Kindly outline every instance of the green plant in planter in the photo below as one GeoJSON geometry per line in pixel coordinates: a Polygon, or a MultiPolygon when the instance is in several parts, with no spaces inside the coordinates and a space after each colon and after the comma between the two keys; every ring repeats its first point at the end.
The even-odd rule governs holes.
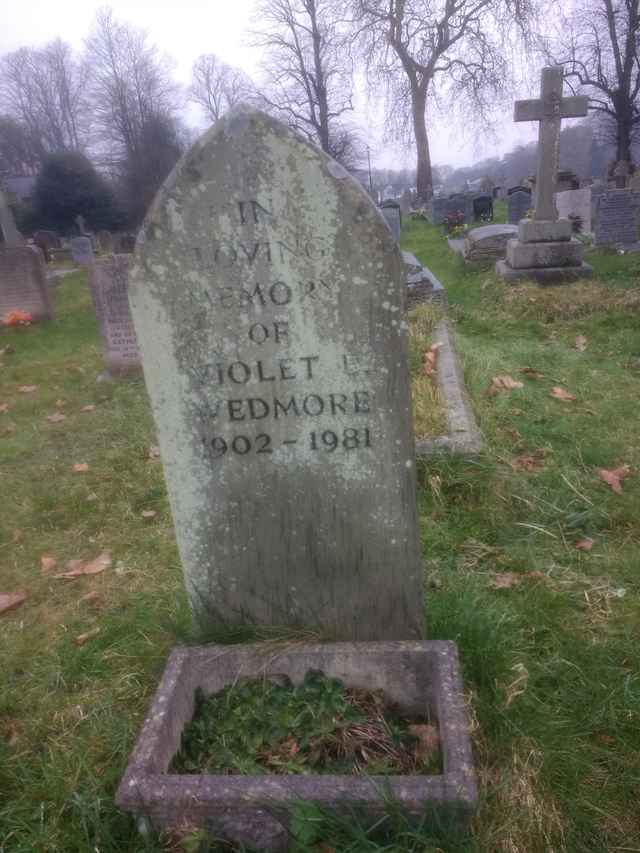
{"type": "Polygon", "coordinates": [[[254,680],[237,683],[208,698],[197,692],[194,716],[183,732],[181,749],[174,758],[169,772],[260,775],[267,773],[354,773],[383,774],[433,772],[429,768],[438,764],[437,746],[427,755],[422,731],[432,726],[412,726],[387,706],[381,694],[346,687],[339,681],[311,670],[300,685],[295,686],[288,680],[254,680]]]}

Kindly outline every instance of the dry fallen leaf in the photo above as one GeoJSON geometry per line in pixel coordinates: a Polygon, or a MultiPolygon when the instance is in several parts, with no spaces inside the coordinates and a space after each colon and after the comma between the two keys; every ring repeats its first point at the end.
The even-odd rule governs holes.
{"type": "Polygon", "coordinates": [[[428,350],[425,351],[423,355],[423,371],[425,375],[432,376],[436,371],[437,367],[438,351],[443,346],[442,342],[438,342],[431,345],[428,350]]]}
{"type": "Polygon", "coordinates": [[[17,744],[19,731],[17,722],[12,719],[8,719],[3,721],[0,727],[2,731],[3,738],[8,746],[12,747],[17,744]]]}
{"type": "Polygon", "coordinates": [[[87,604],[91,605],[96,608],[100,608],[104,603],[103,595],[99,592],[94,590],[87,593],[81,597],[78,601],[79,604],[87,604]]]}
{"type": "Polygon", "coordinates": [[[7,413],[9,410],[9,406],[7,403],[3,403],[1,404],[0,405],[0,414],[7,413]]]}
{"type": "Polygon", "coordinates": [[[75,463],[73,466],[73,471],[76,473],[84,473],[88,471],[89,467],[88,463],[75,463]]]}
{"type": "Polygon", "coordinates": [[[44,573],[51,571],[57,566],[57,559],[53,556],[49,554],[42,554],[40,558],[41,570],[44,573]]]}
{"type": "Polygon", "coordinates": [[[533,453],[522,454],[512,459],[508,464],[515,470],[520,470],[530,472],[534,472],[539,470],[544,467],[545,451],[540,449],[532,452],[533,453]]]}
{"type": "Polygon", "coordinates": [[[96,628],[81,634],[75,637],[73,642],[76,646],[80,646],[84,645],[87,641],[97,636],[100,632],[100,627],[96,627],[96,628]]]}
{"type": "Polygon", "coordinates": [[[521,373],[532,379],[537,380],[543,379],[545,375],[541,372],[531,367],[525,367],[520,369],[520,373],[521,373]]]}
{"type": "Polygon", "coordinates": [[[141,512],[141,517],[147,519],[151,519],[156,517],[157,513],[157,511],[153,510],[145,510],[141,512]]]}
{"type": "Polygon", "coordinates": [[[97,500],[98,500],[98,495],[95,493],[91,493],[87,496],[86,501],[89,502],[93,502],[97,500]]]}
{"type": "Polygon", "coordinates": [[[12,424],[7,426],[3,429],[1,434],[4,435],[9,435],[16,431],[16,426],[12,424]]]}
{"type": "Polygon", "coordinates": [[[92,404],[89,404],[82,407],[80,411],[84,413],[87,413],[95,411],[96,407],[96,406],[92,404]]]}
{"type": "Polygon", "coordinates": [[[57,412],[53,414],[46,417],[47,421],[54,423],[58,423],[63,421],[67,418],[63,413],[57,412]]]}
{"type": "Polygon", "coordinates": [[[18,529],[14,529],[12,535],[12,542],[17,543],[21,541],[24,535],[22,530],[18,529]]]}
{"type": "Polygon", "coordinates": [[[586,348],[588,342],[586,337],[582,335],[578,335],[575,340],[574,348],[580,352],[584,352],[586,348]]]}
{"type": "Polygon", "coordinates": [[[559,386],[554,386],[549,394],[552,398],[557,399],[564,402],[568,402],[575,401],[577,398],[566,390],[559,386]]]}
{"type": "Polygon", "coordinates": [[[605,469],[597,469],[598,476],[606,483],[607,483],[616,494],[622,494],[622,480],[630,474],[630,468],[628,465],[624,465],[616,469],[611,470],[605,469]]]}
{"type": "Polygon", "coordinates": [[[414,724],[408,726],[408,732],[418,739],[415,750],[416,757],[421,761],[426,763],[438,752],[440,745],[439,733],[437,727],[429,724],[414,724]]]}
{"type": "Polygon", "coordinates": [[[72,560],[67,563],[67,571],[63,573],[55,575],[54,578],[59,579],[74,579],[86,575],[91,575],[99,573],[112,566],[112,555],[110,551],[105,551],[98,555],[95,559],[90,561],[72,560]]]}
{"type": "Polygon", "coordinates": [[[55,403],[56,407],[59,409],[64,407],[65,405],[65,401],[61,399],[58,399],[55,403]]]}
{"type": "Polygon", "coordinates": [[[151,460],[155,460],[160,458],[160,450],[158,446],[150,446],[148,452],[148,458],[151,460]]]}
{"type": "Polygon", "coordinates": [[[574,544],[576,549],[587,552],[591,550],[595,541],[589,537],[585,537],[574,544]]]}
{"type": "Polygon", "coordinates": [[[18,387],[18,393],[29,394],[35,392],[37,389],[37,385],[23,385],[18,387]]]}
{"type": "Polygon", "coordinates": [[[509,572],[495,573],[490,582],[490,586],[495,589],[505,589],[514,587],[524,580],[541,580],[547,577],[542,571],[533,571],[531,572],[517,573],[509,572]]]}
{"type": "Polygon", "coordinates": [[[5,355],[14,353],[15,351],[14,347],[10,345],[6,345],[2,347],[0,347],[0,356],[4,356],[5,355]]]}
{"type": "Polygon", "coordinates": [[[27,595],[25,591],[21,590],[13,593],[0,593],[0,614],[16,608],[25,602],[27,595]]]}
{"type": "Polygon", "coordinates": [[[487,392],[488,396],[494,396],[504,390],[509,390],[520,389],[524,387],[524,383],[513,379],[510,375],[500,375],[492,378],[492,382],[487,392]]]}

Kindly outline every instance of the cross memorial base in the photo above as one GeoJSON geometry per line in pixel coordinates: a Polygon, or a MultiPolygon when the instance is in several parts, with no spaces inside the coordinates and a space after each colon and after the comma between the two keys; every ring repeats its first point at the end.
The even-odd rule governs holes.
{"type": "Polygon", "coordinates": [[[532,280],[541,285],[547,285],[571,283],[584,278],[590,278],[593,274],[593,269],[590,265],[583,262],[579,265],[573,266],[515,268],[511,268],[506,261],[502,260],[496,263],[496,272],[499,277],[511,282],[526,280],[532,280]]]}
{"type": "Polygon", "coordinates": [[[272,644],[233,646],[176,647],[172,653],[115,798],[119,807],[137,816],[141,830],[186,826],[203,829],[217,838],[265,851],[287,851],[290,842],[289,825],[291,811],[302,801],[356,818],[369,828],[382,818],[390,799],[417,823],[427,816],[459,826],[467,823],[475,808],[477,798],[466,709],[455,643],[446,641],[387,641],[283,646],[279,649],[272,644]],[[307,775],[179,775],[166,772],[180,745],[182,731],[193,715],[196,688],[211,696],[239,679],[287,676],[298,685],[309,670],[318,670],[350,687],[380,690],[399,711],[417,719],[427,719],[438,726],[442,761],[442,772],[425,776],[307,775]]]}

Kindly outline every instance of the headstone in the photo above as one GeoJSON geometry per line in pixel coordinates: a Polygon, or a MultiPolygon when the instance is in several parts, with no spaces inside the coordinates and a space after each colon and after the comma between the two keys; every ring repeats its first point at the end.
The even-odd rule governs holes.
{"type": "Polygon", "coordinates": [[[449,214],[462,214],[463,222],[467,223],[473,221],[473,201],[471,197],[461,194],[455,194],[449,198],[441,197],[434,197],[431,201],[428,214],[433,224],[442,224],[449,214]]]}
{"type": "Polygon", "coordinates": [[[597,199],[595,215],[594,241],[596,245],[616,245],[629,246],[638,243],[637,211],[638,205],[638,196],[632,189],[626,190],[609,190],[600,194],[597,199]]]}
{"type": "Polygon", "coordinates": [[[139,238],[130,285],[130,301],[154,414],[188,593],[199,624],[247,623],[317,627],[338,638],[354,640],[418,637],[423,631],[423,593],[404,313],[404,270],[397,244],[370,199],[344,168],[264,114],[239,110],[227,114],[185,156],[158,194],[139,238]]]}
{"type": "Polygon", "coordinates": [[[33,233],[33,237],[34,243],[39,246],[46,246],[49,250],[61,248],[61,243],[59,235],[55,232],[50,230],[39,230],[33,233]]]}
{"type": "Polygon", "coordinates": [[[474,196],[472,201],[473,207],[474,219],[477,221],[493,221],[493,196],[487,193],[474,196]]]}
{"type": "Polygon", "coordinates": [[[33,322],[50,320],[53,315],[49,297],[44,260],[40,251],[28,246],[0,246],[0,321],[5,321],[12,312],[19,311],[30,315],[33,322]]]}
{"type": "Polygon", "coordinates": [[[79,237],[71,238],[71,250],[72,260],[77,263],[85,265],[89,265],[93,263],[94,259],[94,255],[92,243],[88,236],[83,236],[79,237]]]}
{"type": "Polygon", "coordinates": [[[396,241],[399,242],[401,230],[401,216],[400,207],[395,204],[383,203],[380,207],[380,211],[384,218],[396,241]]]}
{"type": "Polygon", "coordinates": [[[0,190],[0,235],[3,239],[2,245],[5,247],[19,247],[24,245],[24,241],[16,226],[13,214],[4,194],[0,190]]]}
{"type": "Polygon", "coordinates": [[[90,268],[90,287],[98,324],[103,340],[107,370],[112,377],[141,372],[140,357],[128,300],[128,286],[131,257],[127,255],[113,255],[105,259],[98,259],[90,268]]]}
{"type": "Polygon", "coordinates": [[[631,176],[629,185],[631,189],[637,192],[640,192],[640,169],[631,176]]]}
{"type": "Polygon", "coordinates": [[[100,230],[97,235],[98,244],[100,249],[103,253],[112,253],[114,248],[114,239],[112,233],[107,230],[100,230]]]}
{"type": "Polygon", "coordinates": [[[555,199],[559,217],[573,220],[574,218],[578,217],[581,223],[581,232],[586,233],[591,233],[591,187],[571,190],[556,193],[555,199]]]}
{"type": "Polygon", "coordinates": [[[616,164],[613,170],[613,177],[616,189],[622,189],[626,188],[629,182],[632,171],[631,165],[628,161],[620,160],[616,164]]]}
{"type": "Polygon", "coordinates": [[[509,224],[516,225],[525,217],[531,209],[532,203],[532,195],[530,191],[523,188],[512,191],[510,189],[507,199],[507,208],[508,212],[507,217],[509,224]]]}
{"type": "Polygon", "coordinates": [[[479,263],[497,260],[506,256],[507,242],[517,236],[518,229],[516,225],[502,224],[492,224],[472,229],[466,236],[464,242],[463,254],[466,261],[479,263]]]}
{"type": "Polygon", "coordinates": [[[530,188],[523,185],[517,185],[512,187],[507,190],[507,196],[522,191],[526,192],[531,193],[530,188]]]}
{"type": "Polygon", "coordinates": [[[78,215],[74,218],[77,225],[79,236],[83,236],[87,235],[87,231],[84,217],[82,215],[78,215]]]}
{"type": "Polygon", "coordinates": [[[406,216],[410,214],[412,206],[412,195],[410,189],[405,189],[402,194],[400,200],[400,204],[401,214],[406,216]]]}
{"type": "MultiPolygon", "coordinates": [[[[535,185],[535,199],[532,219],[522,219],[518,224],[518,239],[508,241],[506,259],[497,261],[496,272],[503,278],[513,281],[530,279],[544,284],[575,280],[592,274],[592,268],[582,262],[584,246],[572,238],[572,225],[568,219],[559,219],[554,197],[556,187],[561,119],[587,115],[587,97],[574,96],[563,99],[563,66],[542,68],[540,99],[515,102],[514,121],[537,121],[539,125],[537,179],[535,185]]],[[[510,197],[510,201],[519,194],[514,192],[510,197]]]]}

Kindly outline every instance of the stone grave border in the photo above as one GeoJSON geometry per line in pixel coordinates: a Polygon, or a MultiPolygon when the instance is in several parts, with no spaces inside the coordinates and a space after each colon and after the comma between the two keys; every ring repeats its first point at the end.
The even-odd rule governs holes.
{"type": "Polygon", "coordinates": [[[384,641],[374,642],[285,645],[278,649],[271,643],[237,646],[174,647],[115,798],[119,807],[136,815],[141,830],[176,827],[185,824],[212,831],[215,836],[257,847],[265,851],[283,851],[289,848],[288,818],[292,807],[303,800],[346,815],[356,811],[371,825],[383,815],[390,799],[410,817],[420,822],[426,811],[465,826],[475,809],[477,795],[463,686],[455,643],[448,641],[384,641]],[[406,714],[425,716],[438,722],[443,773],[422,776],[292,775],[179,775],[166,772],[179,746],[182,732],[193,713],[196,687],[203,687],[205,694],[215,693],[240,679],[287,675],[298,684],[310,669],[321,670],[326,676],[340,678],[348,686],[380,689],[406,714]]]}
{"type": "Polygon", "coordinates": [[[476,420],[464,382],[463,374],[454,343],[454,337],[447,320],[443,319],[434,327],[433,340],[443,343],[438,352],[437,367],[437,384],[445,402],[448,431],[445,435],[416,440],[416,459],[429,457],[440,454],[447,454],[459,456],[476,456],[484,450],[485,442],[476,420]]]}

